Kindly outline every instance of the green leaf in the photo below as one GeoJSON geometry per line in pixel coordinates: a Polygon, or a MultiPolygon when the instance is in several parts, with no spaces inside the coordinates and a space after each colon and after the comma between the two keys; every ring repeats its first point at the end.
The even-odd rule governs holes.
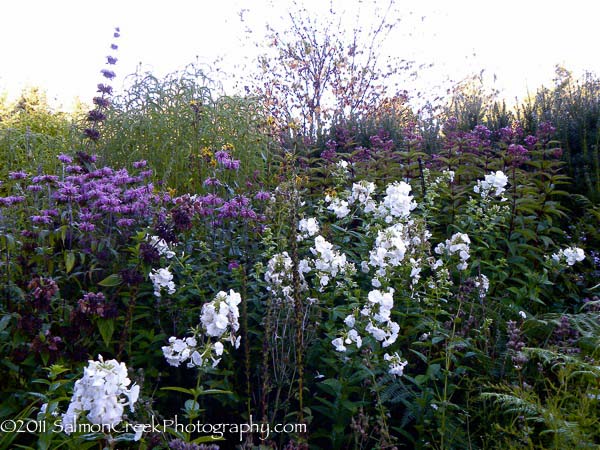
{"type": "Polygon", "coordinates": [[[194,395],[194,391],[192,389],[188,389],[174,386],[175,387],[164,387],[160,390],[173,391],[184,393],[189,395],[192,396],[194,395]]]}
{"type": "Polygon", "coordinates": [[[112,336],[114,332],[114,319],[98,319],[97,324],[99,331],[106,346],[109,346],[112,336]]]}
{"type": "Polygon", "coordinates": [[[112,274],[107,277],[98,283],[98,285],[105,287],[112,287],[121,284],[122,280],[119,274],[112,274]]]}
{"type": "Polygon", "coordinates": [[[65,263],[66,273],[70,273],[74,266],[75,262],[75,254],[71,252],[67,253],[66,252],[64,256],[65,258],[65,263]]]}

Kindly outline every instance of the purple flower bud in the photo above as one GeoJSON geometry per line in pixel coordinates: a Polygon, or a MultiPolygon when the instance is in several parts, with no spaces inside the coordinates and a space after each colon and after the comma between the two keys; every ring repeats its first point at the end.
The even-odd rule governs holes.
{"type": "Polygon", "coordinates": [[[50,224],[54,221],[53,220],[52,218],[48,216],[43,216],[35,215],[30,217],[31,221],[36,224],[50,224]]]}
{"type": "Polygon", "coordinates": [[[258,192],[257,192],[254,198],[257,200],[262,201],[266,201],[270,200],[271,196],[270,193],[269,193],[265,191],[260,191],[258,192]]]}
{"type": "Polygon", "coordinates": [[[79,229],[82,231],[86,232],[90,232],[94,230],[95,229],[95,225],[91,223],[87,222],[80,222],[79,225],[79,229]]]}
{"type": "Polygon", "coordinates": [[[104,113],[97,109],[95,109],[90,111],[89,110],[87,120],[92,122],[96,122],[104,120],[106,117],[104,113]]]}
{"type": "Polygon", "coordinates": [[[115,78],[116,76],[115,72],[107,69],[102,69],[101,72],[104,77],[111,80],[115,78]]]}
{"type": "Polygon", "coordinates": [[[65,154],[60,154],[58,157],[58,158],[61,162],[65,164],[69,164],[73,161],[71,157],[65,154]]]}
{"type": "Polygon", "coordinates": [[[139,169],[147,166],[147,161],[145,160],[139,160],[141,161],[136,161],[133,163],[133,167],[137,169],[139,169]]]}
{"type": "Polygon", "coordinates": [[[98,84],[97,87],[97,92],[99,92],[108,95],[112,95],[112,86],[103,84],[98,84]]]}
{"type": "Polygon", "coordinates": [[[529,135],[524,139],[525,144],[530,148],[530,149],[534,147],[537,142],[537,138],[535,136],[529,135]]]}
{"type": "Polygon", "coordinates": [[[203,184],[206,186],[221,186],[222,184],[219,179],[212,177],[210,177],[206,179],[203,184]]]}
{"type": "Polygon", "coordinates": [[[27,178],[27,173],[23,171],[17,171],[13,172],[9,172],[9,179],[14,180],[18,180],[27,178]]]}
{"type": "Polygon", "coordinates": [[[221,150],[220,150],[215,153],[215,157],[217,161],[218,162],[222,164],[226,161],[230,159],[230,156],[228,152],[221,150]]]}
{"type": "Polygon", "coordinates": [[[88,138],[94,141],[95,141],[99,140],[100,136],[100,132],[98,130],[91,128],[86,128],[84,131],[84,135],[88,138]]]}
{"type": "Polygon", "coordinates": [[[110,100],[104,97],[99,97],[97,96],[93,98],[93,103],[99,107],[104,108],[106,108],[110,106],[110,100]]]}

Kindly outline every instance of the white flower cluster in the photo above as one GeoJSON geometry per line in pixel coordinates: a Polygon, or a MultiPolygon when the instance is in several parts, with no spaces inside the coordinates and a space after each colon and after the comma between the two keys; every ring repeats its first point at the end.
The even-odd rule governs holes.
{"type": "Polygon", "coordinates": [[[365,261],[360,265],[363,272],[367,273],[370,266],[376,270],[375,276],[372,281],[372,285],[377,288],[381,287],[382,281],[390,275],[390,269],[401,266],[402,262],[408,259],[411,266],[411,271],[410,275],[413,285],[417,283],[421,276],[421,258],[413,258],[412,255],[416,256],[418,246],[428,241],[432,234],[427,230],[419,231],[411,219],[406,224],[398,223],[378,232],[373,248],[369,254],[369,261],[365,261]]]}
{"type": "Polygon", "coordinates": [[[315,238],[314,245],[310,250],[315,257],[312,261],[301,262],[301,272],[307,272],[313,269],[317,272],[317,276],[319,280],[320,288],[319,290],[322,291],[324,287],[328,285],[331,278],[335,278],[338,274],[342,274],[355,270],[353,264],[347,262],[346,255],[334,249],[332,244],[319,235],[315,238]]]}
{"type": "Polygon", "coordinates": [[[480,276],[475,279],[475,285],[479,290],[479,295],[481,299],[485,298],[489,289],[490,283],[489,285],[489,280],[487,276],[483,274],[480,275],[480,276]]]}
{"type": "Polygon", "coordinates": [[[169,365],[176,367],[187,361],[187,368],[202,367],[206,365],[210,362],[212,367],[216,367],[221,359],[219,357],[223,354],[224,348],[223,344],[219,341],[211,343],[203,348],[198,347],[198,343],[196,337],[189,337],[182,339],[177,338],[173,336],[169,338],[169,346],[162,346],[163,354],[169,365]]]}
{"type": "Polygon", "coordinates": [[[455,233],[451,238],[446,240],[445,243],[441,243],[436,246],[434,252],[440,255],[444,254],[451,255],[458,254],[461,262],[456,266],[460,270],[466,270],[468,266],[467,261],[470,256],[470,239],[468,235],[463,233],[455,233]]]}
{"type": "Polygon", "coordinates": [[[392,356],[387,353],[384,354],[384,360],[389,362],[389,369],[388,373],[395,376],[402,376],[403,374],[404,368],[409,362],[401,359],[401,358],[396,351],[392,356]]]}
{"type": "Polygon", "coordinates": [[[378,232],[374,247],[369,254],[369,260],[368,264],[372,267],[377,269],[376,274],[382,277],[386,275],[386,268],[389,266],[395,267],[401,264],[404,258],[410,243],[406,234],[405,225],[398,223],[378,232]]]}
{"type": "Polygon", "coordinates": [[[299,233],[297,236],[297,241],[302,241],[307,238],[311,237],[315,235],[319,232],[319,226],[317,220],[314,218],[309,218],[307,219],[301,219],[298,224],[298,229],[299,233]]]}
{"type": "MultiPolygon", "coordinates": [[[[354,342],[359,349],[362,345],[362,339],[356,330],[352,328],[342,337],[339,337],[333,340],[332,342],[337,352],[345,352],[348,348],[344,345],[349,345],[354,342]]],[[[354,316],[347,316],[350,317],[354,316]]]]}
{"type": "Polygon", "coordinates": [[[396,341],[399,333],[399,325],[395,322],[391,320],[391,311],[393,307],[393,297],[394,289],[389,288],[387,294],[377,290],[369,291],[367,303],[360,312],[361,315],[368,319],[368,323],[364,330],[372,335],[377,341],[382,342],[382,347],[387,347],[396,341]]]}
{"type": "MultiPolygon", "coordinates": [[[[378,290],[372,290],[368,295],[368,300],[360,312],[360,316],[365,318],[366,324],[364,327],[365,332],[369,334],[378,341],[381,342],[383,347],[387,347],[395,342],[397,339],[400,327],[397,323],[391,320],[391,311],[393,307],[393,289],[389,289],[388,292],[382,292],[378,290]]],[[[345,352],[347,349],[346,345],[355,343],[357,348],[360,348],[362,344],[362,338],[356,329],[357,319],[354,314],[346,316],[344,323],[350,329],[342,334],[344,335],[333,340],[332,344],[338,352],[345,352]]]]}
{"type": "Polygon", "coordinates": [[[375,201],[370,197],[375,191],[375,184],[364,180],[357,183],[353,183],[352,191],[348,199],[348,204],[351,205],[357,203],[361,205],[363,209],[364,213],[370,213],[376,211],[376,205],[375,201]]]}
{"type": "Polygon", "coordinates": [[[413,200],[413,196],[410,195],[411,187],[408,183],[402,181],[389,184],[386,189],[386,195],[378,207],[377,210],[379,216],[384,218],[387,223],[392,223],[394,218],[405,218],[409,216],[411,211],[418,205],[413,200]]]}
{"type": "Polygon", "coordinates": [[[173,276],[168,268],[162,268],[158,269],[153,269],[149,276],[154,286],[154,293],[156,297],[161,297],[161,289],[166,288],[169,295],[175,293],[175,283],[171,280],[173,280],[173,276]]]}
{"type": "Polygon", "coordinates": [[[152,246],[158,251],[159,255],[164,256],[168,259],[174,258],[175,254],[169,247],[166,241],[157,236],[150,236],[149,239],[152,246]]]}
{"type": "Polygon", "coordinates": [[[67,411],[62,417],[63,430],[68,434],[74,431],[80,414],[87,412],[86,418],[92,424],[103,426],[110,430],[121,422],[125,406],[129,406],[132,412],[138,399],[140,388],[135,384],[128,388],[131,382],[128,377],[126,365],[115,360],[104,361],[102,356],[98,356],[98,361],[88,361],[88,365],[84,370],[84,376],[75,382],[73,395],[67,411]]]}
{"type": "Polygon", "coordinates": [[[476,186],[474,186],[474,192],[479,193],[483,199],[489,196],[494,189],[496,191],[492,194],[495,196],[500,196],[505,190],[508,180],[507,176],[501,171],[496,171],[496,173],[491,173],[485,176],[484,180],[478,180],[476,186]]]}
{"type": "Polygon", "coordinates": [[[200,320],[208,336],[215,337],[220,337],[229,329],[235,332],[239,329],[239,311],[238,306],[241,302],[241,298],[240,294],[230,290],[229,294],[222,291],[217,294],[214,300],[203,305],[200,320]]]}
{"type": "MultiPolygon", "coordinates": [[[[241,336],[236,337],[235,332],[239,330],[239,311],[238,306],[241,301],[240,294],[230,290],[229,294],[223,291],[219,292],[212,301],[203,305],[200,321],[206,335],[228,341],[235,349],[239,348],[241,336]]],[[[187,361],[187,368],[204,367],[209,364],[216,367],[220,361],[224,350],[223,344],[220,340],[215,342],[207,341],[203,346],[198,343],[199,332],[195,332],[195,336],[180,339],[173,336],[169,338],[169,345],[162,347],[163,354],[169,365],[176,367],[187,361]]]]}
{"type": "Polygon", "coordinates": [[[348,176],[348,168],[350,164],[346,161],[345,160],[341,160],[336,163],[336,166],[335,171],[344,176],[348,176]]]}
{"type": "MultiPolygon", "coordinates": [[[[293,289],[293,282],[292,269],[293,263],[291,258],[287,252],[283,252],[275,255],[270,259],[267,265],[267,269],[264,276],[265,280],[270,285],[266,288],[275,295],[276,301],[281,301],[288,304],[294,304],[293,289]]],[[[301,260],[299,264],[300,289],[303,291],[308,289],[304,278],[304,273],[311,271],[308,260],[301,260]]]]}
{"type": "Polygon", "coordinates": [[[337,218],[341,219],[347,216],[350,212],[349,205],[348,201],[341,199],[337,197],[330,197],[329,195],[324,199],[330,204],[326,209],[333,211],[337,218]]]}
{"type": "Polygon", "coordinates": [[[560,264],[565,264],[565,263],[569,266],[573,266],[577,262],[579,262],[585,259],[585,254],[583,249],[576,247],[570,247],[563,249],[561,249],[556,253],[551,256],[553,260],[560,264]]]}

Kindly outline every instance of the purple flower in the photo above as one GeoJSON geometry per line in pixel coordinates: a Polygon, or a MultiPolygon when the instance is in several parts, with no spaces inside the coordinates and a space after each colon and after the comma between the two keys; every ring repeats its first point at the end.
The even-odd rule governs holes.
{"type": "Polygon", "coordinates": [[[222,164],[226,161],[230,159],[230,156],[228,152],[221,150],[220,150],[215,153],[215,157],[217,161],[218,162],[222,164]]]}
{"type": "Polygon", "coordinates": [[[118,227],[129,227],[135,224],[135,220],[134,219],[126,218],[122,218],[118,220],[117,221],[116,223],[118,227]]]}
{"type": "Polygon", "coordinates": [[[372,154],[371,150],[362,146],[358,146],[353,153],[352,157],[351,158],[352,162],[369,161],[367,160],[371,159],[371,154],[372,154]]]}
{"type": "Polygon", "coordinates": [[[228,265],[228,268],[230,271],[236,269],[238,269],[240,266],[238,261],[234,260],[235,261],[231,261],[228,265]]]}
{"type": "Polygon", "coordinates": [[[115,72],[111,70],[106,69],[102,69],[101,72],[104,77],[111,80],[115,78],[116,76],[115,72]]]}
{"type": "Polygon", "coordinates": [[[107,56],[107,64],[112,65],[116,64],[117,60],[118,59],[112,56],[107,56]]]}
{"type": "Polygon", "coordinates": [[[53,183],[57,182],[59,179],[59,177],[55,175],[40,175],[42,176],[37,176],[32,179],[33,184],[34,183],[38,183],[42,182],[53,183]]]}
{"type": "Polygon", "coordinates": [[[525,144],[530,148],[530,149],[534,147],[537,142],[537,138],[535,136],[529,135],[524,139],[525,144]]]}
{"type": "Polygon", "coordinates": [[[514,132],[510,126],[506,126],[508,127],[501,128],[498,132],[501,140],[507,143],[509,143],[513,140],[514,136],[514,132]]]}
{"type": "Polygon", "coordinates": [[[217,178],[213,177],[210,177],[206,179],[203,184],[206,186],[220,186],[223,184],[217,178]]]}
{"type": "Polygon", "coordinates": [[[27,178],[28,174],[26,172],[22,171],[16,171],[14,172],[9,172],[9,179],[14,180],[18,180],[27,178]]]}
{"type": "Polygon", "coordinates": [[[473,130],[473,134],[477,136],[479,139],[486,140],[490,138],[491,134],[491,132],[486,126],[482,125],[476,125],[474,129],[473,130]]]}
{"type": "Polygon", "coordinates": [[[96,122],[104,120],[106,117],[104,113],[103,113],[99,109],[89,110],[87,120],[92,122],[96,122]]]}
{"type": "Polygon", "coordinates": [[[139,160],[141,161],[137,161],[133,162],[133,167],[137,169],[143,168],[147,166],[147,161],[145,160],[139,160]]]}
{"type": "Polygon", "coordinates": [[[36,224],[50,224],[54,221],[51,217],[43,215],[35,215],[30,217],[31,221],[36,224]]]}
{"type": "Polygon", "coordinates": [[[443,130],[445,134],[456,131],[457,129],[458,124],[458,120],[456,117],[452,117],[447,120],[443,126],[443,130]]]}
{"type": "Polygon", "coordinates": [[[93,98],[93,103],[99,107],[104,108],[106,108],[110,106],[110,100],[104,97],[101,97],[97,96],[93,98]]]}
{"type": "Polygon", "coordinates": [[[90,128],[86,128],[84,131],[84,135],[88,138],[94,141],[96,141],[100,138],[100,134],[98,130],[90,128]]]}
{"type": "Polygon", "coordinates": [[[223,163],[222,163],[225,168],[231,170],[238,170],[240,166],[240,160],[232,160],[230,159],[223,161],[223,163]]]}
{"type": "Polygon", "coordinates": [[[269,193],[265,191],[260,191],[258,192],[257,192],[254,198],[257,200],[262,201],[266,201],[270,200],[271,196],[270,193],[269,193]]]}
{"type": "Polygon", "coordinates": [[[556,130],[556,129],[550,122],[546,121],[547,122],[543,122],[538,126],[537,135],[538,139],[543,140],[549,140],[554,134],[556,130]]]}
{"type": "Polygon", "coordinates": [[[82,231],[86,232],[90,232],[94,230],[95,229],[95,225],[91,223],[87,222],[80,222],[79,225],[79,229],[82,231]]]}
{"type": "Polygon", "coordinates": [[[27,186],[27,190],[31,192],[38,192],[42,190],[42,186],[41,186],[37,184],[35,184],[27,186]]]}
{"type": "Polygon", "coordinates": [[[108,95],[112,95],[112,86],[103,84],[98,84],[97,86],[98,92],[108,95]]]}
{"type": "Polygon", "coordinates": [[[113,43],[112,45],[111,43],[111,48],[112,50],[116,50],[118,49],[118,45],[117,45],[113,43]]]}
{"type": "Polygon", "coordinates": [[[380,129],[377,134],[369,138],[373,150],[378,151],[389,152],[393,148],[394,144],[393,140],[389,139],[389,135],[384,129],[380,129]]]}
{"type": "Polygon", "coordinates": [[[65,164],[69,164],[73,161],[71,157],[65,154],[60,154],[58,157],[58,158],[61,162],[65,164]]]}
{"type": "Polygon", "coordinates": [[[65,171],[68,173],[82,173],[83,171],[82,167],[78,165],[70,165],[65,167],[65,171]]]}
{"type": "Polygon", "coordinates": [[[327,141],[325,145],[326,149],[321,153],[321,158],[322,158],[328,161],[332,161],[335,159],[336,155],[337,142],[331,139],[327,141]]]}
{"type": "Polygon", "coordinates": [[[523,147],[522,145],[516,144],[512,144],[508,146],[508,154],[516,158],[520,158],[527,154],[528,150],[523,147]]]}
{"type": "Polygon", "coordinates": [[[41,210],[40,212],[44,215],[48,216],[57,217],[59,214],[58,210],[54,209],[49,209],[47,210],[41,210]]]}
{"type": "Polygon", "coordinates": [[[58,189],[53,196],[56,199],[60,201],[66,201],[73,200],[77,198],[79,193],[79,188],[70,182],[60,182],[58,189]]]}

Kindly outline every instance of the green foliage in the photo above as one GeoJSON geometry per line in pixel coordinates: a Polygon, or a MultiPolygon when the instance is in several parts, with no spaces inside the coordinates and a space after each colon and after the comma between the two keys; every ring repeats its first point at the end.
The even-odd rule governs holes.
{"type": "Polygon", "coordinates": [[[248,97],[234,97],[218,96],[201,69],[190,65],[184,70],[172,73],[161,79],[149,73],[137,73],[129,77],[129,84],[124,94],[113,99],[102,129],[102,138],[95,150],[104,164],[117,165],[127,165],[138,160],[146,160],[156,173],[156,179],[162,184],[183,193],[203,191],[203,182],[217,164],[213,155],[223,147],[231,149],[233,158],[242,160],[243,164],[236,178],[224,180],[232,185],[242,184],[244,179],[253,182],[256,178],[255,171],[259,171],[261,181],[266,179],[265,173],[271,158],[271,140],[265,132],[266,118],[261,106],[256,100],[248,97]]]}

